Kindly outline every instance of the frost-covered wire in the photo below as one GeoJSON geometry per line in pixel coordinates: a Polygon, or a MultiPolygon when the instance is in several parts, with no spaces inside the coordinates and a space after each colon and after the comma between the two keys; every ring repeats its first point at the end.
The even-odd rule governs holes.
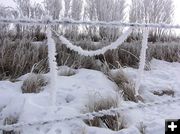
{"type": "Polygon", "coordinates": [[[57,86],[56,85],[58,71],[57,73],[57,67],[56,56],[55,58],[56,54],[56,45],[53,39],[52,38],[52,34],[50,26],[50,24],[47,28],[46,35],[47,33],[47,37],[48,53],[48,57],[50,72],[50,85],[52,96],[52,104],[55,105],[56,101],[56,90],[57,86]]]}
{"type": "Polygon", "coordinates": [[[109,45],[97,50],[84,50],[79,46],[74,45],[68,40],[63,36],[60,36],[57,32],[53,30],[53,31],[59,38],[61,42],[65,45],[66,45],[66,47],[72,50],[77,52],[81,55],[88,56],[94,56],[102,54],[104,54],[106,51],[115,49],[121,45],[122,45],[122,44],[128,37],[131,33],[133,28],[128,28],[117,40],[109,45]]]}
{"type": "Polygon", "coordinates": [[[16,19],[8,18],[10,19],[4,18],[0,18],[0,22],[1,24],[3,23],[7,24],[10,23],[26,25],[48,25],[46,24],[57,25],[59,24],[64,25],[83,25],[98,26],[115,27],[138,27],[145,28],[143,27],[159,28],[163,28],[170,29],[174,28],[176,29],[180,29],[180,25],[163,24],[149,23],[150,24],[142,23],[130,23],[115,21],[108,22],[104,21],[86,21],[80,20],[66,19],[66,18],[59,20],[50,20],[45,18],[44,20],[36,19],[16,19]]]}
{"type": "Polygon", "coordinates": [[[135,95],[138,96],[138,94],[139,96],[138,91],[140,87],[142,78],[144,73],[144,69],[146,61],[146,51],[148,47],[148,35],[149,31],[148,33],[148,28],[144,28],[143,31],[143,37],[141,50],[140,55],[139,69],[137,75],[136,83],[135,88],[135,95]]]}
{"type": "Polygon", "coordinates": [[[123,112],[127,112],[128,110],[132,110],[148,108],[150,107],[166,105],[174,103],[180,102],[180,98],[175,98],[177,99],[172,99],[158,102],[148,103],[140,103],[136,104],[133,106],[124,107],[116,108],[112,108],[107,110],[103,110],[101,111],[88,113],[84,114],[80,114],[75,116],[70,117],[66,117],[57,119],[47,120],[38,121],[24,122],[16,123],[18,124],[6,125],[0,126],[0,130],[4,130],[8,131],[20,129],[20,128],[25,127],[37,126],[49,124],[53,124],[60,123],[65,121],[78,120],[88,120],[92,119],[96,117],[102,117],[106,115],[110,115],[113,116],[117,114],[118,113],[123,112]]]}

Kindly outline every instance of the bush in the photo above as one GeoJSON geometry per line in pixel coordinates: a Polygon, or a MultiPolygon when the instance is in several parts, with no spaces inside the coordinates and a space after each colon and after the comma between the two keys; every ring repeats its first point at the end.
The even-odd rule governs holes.
{"type": "Polygon", "coordinates": [[[1,41],[0,48],[0,71],[1,77],[0,79],[10,78],[11,79],[16,78],[26,73],[30,72],[31,69],[34,64],[37,63],[42,60],[40,56],[43,55],[36,46],[31,45],[30,40],[25,39],[21,40],[11,41],[7,39],[2,42],[1,41]]]}
{"type": "MultiPolygon", "coordinates": [[[[123,128],[122,122],[122,118],[118,112],[116,115],[105,115],[101,117],[94,117],[93,119],[89,120],[85,120],[85,123],[91,126],[101,127],[108,128],[112,130],[117,131],[123,128]]],[[[110,97],[97,99],[94,98],[93,100],[91,97],[91,99],[87,105],[87,111],[90,112],[95,112],[93,111],[97,112],[103,110],[107,110],[111,108],[117,108],[119,104],[118,105],[119,101],[117,98],[113,98],[109,96],[110,97]]]]}
{"type": "MultiPolygon", "coordinates": [[[[136,42],[124,43],[117,49],[115,50],[110,50],[105,53],[104,56],[101,55],[96,57],[102,60],[100,61],[104,61],[106,60],[109,65],[110,68],[117,68],[119,63],[123,66],[128,66],[132,67],[137,68],[139,64],[139,57],[141,49],[141,42],[139,41],[134,41],[136,42]]],[[[165,43],[159,42],[155,42],[157,43],[148,43],[148,47],[147,51],[146,60],[147,68],[151,59],[154,58],[170,62],[180,62],[180,54],[179,56],[180,50],[180,46],[178,42],[169,42],[165,43]]]]}
{"type": "MultiPolygon", "coordinates": [[[[18,118],[16,117],[10,116],[6,118],[5,117],[4,124],[5,125],[10,125],[18,123],[18,118]]],[[[2,134],[20,134],[20,132],[12,130],[11,131],[7,131],[3,130],[2,134]]]]}
{"type": "Polygon", "coordinates": [[[117,84],[120,90],[120,91],[117,92],[123,93],[123,96],[126,101],[129,101],[127,100],[137,102],[137,99],[135,95],[135,85],[133,81],[129,79],[127,75],[124,73],[122,69],[119,69],[114,72],[109,72],[109,75],[108,75],[110,79],[111,80],[117,84]]]}
{"type": "Polygon", "coordinates": [[[24,79],[23,85],[21,87],[22,93],[38,93],[44,89],[42,87],[47,85],[48,82],[47,79],[45,79],[42,75],[38,74],[31,73],[25,81],[24,79]]]}
{"type": "MultiPolygon", "coordinates": [[[[39,45],[34,45],[37,43],[32,43],[31,44],[32,40],[24,38],[21,40],[16,39],[15,41],[11,40],[7,37],[7,38],[1,40],[0,45],[0,80],[5,79],[15,79],[22,75],[30,72],[34,65],[33,73],[45,73],[49,71],[48,66],[48,53],[47,48],[46,41],[44,41],[39,45]]],[[[135,41],[137,42],[127,42],[122,44],[119,48],[115,50],[111,50],[107,51],[104,55],[101,55],[93,57],[87,57],[79,55],[77,52],[72,51],[62,44],[60,40],[56,37],[54,37],[57,43],[56,45],[57,51],[57,57],[56,55],[58,66],[63,66],[65,65],[74,68],[84,68],[97,70],[101,71],[103,67],[96,63],[99,59],[102,63],[106,63],[110,69],[114,68],[118,68],[119,64],[122,66],[128,66],[136,68],[138,67],[140,51],[141,47],[141,42],[135,41]]],[[[149,47],[147,51],[147,67],[150,60],[154,58],[171,62],[180,62],[180,45],[174,41],[170,43],[149,43],[149,47]]],[[[111,43],[105,42],[107,41],[98,42],[82,41],[73,43],[84,48],[82,49],[91,50],[95,50],[107,45],[111,43]]]]}
{"type": "MultiPolygon", "coordinates": [[[[146,58],[147,64],[154,58],[161,60],[167,61],[170,62],[180,62],[180,56],[179,58],[180,49],[180,45],[178,43],[174,42],[169,42],[165,43],[159,42],[160,43],[156,42],[158,43],[148,43],[148,46],[146,58]]],[[[124,67],[124,65],[134,67],[138,67],[139,59],[138,59],[140,54],[141,46],[141,42],[133,42],[135,43],[126,44],[128,43],[123,44],[119,49],[119,54],[118,52],[119,57],[119,61],[124,67]],[[126,50],[127,52],[122,52],[122,50],[126,50]],[[127,53],[128,51],[130,53],[127,53]]]]}

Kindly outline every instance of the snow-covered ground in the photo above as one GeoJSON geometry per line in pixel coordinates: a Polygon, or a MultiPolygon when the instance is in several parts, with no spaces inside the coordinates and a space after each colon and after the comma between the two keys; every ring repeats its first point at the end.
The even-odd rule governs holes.
{"type": "MultiPolygon", "coordinates": [[[[105,75],[100,72],[92,70],[84,69],[79,69],[75,75],[71,76],[58,76],[57,81],[57,107],[52,107],[49,94],[51,89],[47,85],[44,90],[44,91],[38,94],[22,94],[21,91],[22,80],[26,78],[28,74],[20,78],[20,81],[14,83],[7,81],[0,81],[0,127],[3,123],[3,118],[11,116],[16,116],[19,118],[19,122],[27,122],[47,120],[60,119],[67,117],[72,117],[78,115],[86,110],[86,106],[90,101],[94,101],[98,97],[116,97],[117,93],[116,91],[117,87],[115,83],[111,82],[105,75]]],[[[142,134],[139,130],[140,126],[145,128],[145,134],[164,134],[165,128],[165,119],[173,119],[180,118],[180,102],[174,102],[176,103],[166,104],[151,107],[147,107],[139,109],[130,109],[121,113],[123,118],[124,122],[125,129],[115,132],[105,128],[90,127],[86,125],[83,121],[78,119],[69,121],[65,121],[58,123],[39,125],[24,127],[20,128],[22,134],[92,134],[142,134]]],[[[145,72],[140,89],[140,94],[143,98],[146,103],[158,102],[171,99],[180,98],[180,75],[180,63],[170,63],[154,59],[151,63],[151,70],[145,72]],[[155,91],[160,91],[168,89],[175,91],[174,96],[169,95],[157,96],[152,93],[155,91]]],[[[137,69],[129,68],[125,68],[124,70],[127,75],[134,80],[135,80],[137,73],[137,69]]],[[[138,105],[132,102],[125,102],[120,99],[120,107],[133,106],[138,105]]]]}

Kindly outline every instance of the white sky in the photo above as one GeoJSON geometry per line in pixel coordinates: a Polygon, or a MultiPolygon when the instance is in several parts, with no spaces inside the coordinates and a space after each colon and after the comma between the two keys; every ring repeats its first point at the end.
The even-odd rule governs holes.
{"type": "MultiPolygon", "coordinates": [[[[174,0],[175,12],[174,20],[174,24],[180,24],[180,0],[174,0]]],[[[15,7],[15,2],[14,4],[13,0],[0,0],[0,4],[3,5],[13,7],[15,7]]],[[[41,2],[44,0],[33,0],[31,1],[36,1],[37,3],[37,1],[41,2]]]]}

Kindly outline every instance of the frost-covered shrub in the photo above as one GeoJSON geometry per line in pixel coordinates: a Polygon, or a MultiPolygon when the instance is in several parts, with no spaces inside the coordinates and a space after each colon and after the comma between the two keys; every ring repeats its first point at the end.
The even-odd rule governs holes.
{"type": "Polygon", "coordinates": [[[120,92],[119,90],[118,92],[122,93],[125,100],[127,100],[137,102],[137,99],[135,95],[135,86],[134,82],[130,79],[128,77],[123,71],[122,69],[120,69],[116,70],[111,72],[110,71],[108,75],[110,79],[111,80],[116,83],[119,88],[120,92]]]}
{"type": "Polygon", "coordinates": [[[22,86],[21,87],[22,93],[38,93],[43,90],[43,87],[47,85],[48,81],[47,78],[46,78],[43,76],[39,74],[36,74],[32,73],[28,75],[27,79],[25,79],[22,86]]]}
{"type": "MultiPolygon", "coordinates": [[[[18,118],[13,116],[8,116],[10,117],[6,117],[4,120],[4,125],[10,125],[18,123],[18,118]]],[[[3,130],[2,134],[20,134],[20,132],[12,130],[11,131],[7,131],[3,130]]]]}
{"type": "MultiPolygon", "coordinates": [[[[12,41],[8,39],[6,39],[0,42],[0,79],[8,79],[6,78],[15,79],[22,75],[30,72],[33,66],[34,66],[33,72],[36,73],[45,73],[49,71],[48,65],[47,48],[46,42],[42,42],[41,45],[36,46],[34,43],[31,43],[31,40],[26,39],[24,38],[25,39],[12,41]]],[[[79,55],[75,52],[71,51],[64,46],[58,43],[57,44],[56,46],[57,50],[57,57],[56,55],[58,66],[66,65],[69,66],[73,68],[86,68],[91,69],[100,70],[100,66],[97,66],[95,57],[86,57],[79,55]]]]}
{"type": "Polygon", "coordinates": [[[101,68],[97,63],[97,60],[93,57],[88,57],[80,56],[75,65],[77,69],[78,68],[84,68],[88,69],[99,70],[100,72],[101,68]]]}
{"type": "MultiPolygon", "coordinates": [[[[0,79],[15,79],[22,75],[30,72],[34,65],[33,73],[45,73],[49,71],[48,65],[47,48],[46,41],[44,41],[39,45],[34,45],[37,43],[32,43],[32,40],[24,38],[21,40],[13,40],[7,37],[0,41],[0,79]]],[[[102,63],[106,63],[110,69],[119,67],[119,65],[124,66],[129,66],[137,68],[138,67],[140,50],[141,50],[141,41],[123,43],[119,48],[115,50],[111,50],[107,51],[104,55],[101,55],[93,57],[88,57],[82,56],[75,52],[70,50],[64,45],[54,35],[53,37],[56,43],[57,54],[56,58],[57,60],[58,66],[63,66],[65,65],[74,68],[83,68],[92,69],[96,70],[103,71],[102,66],[97,65],[97,60],[101,61],[102,63]]],[[[148,64],[151,59],[154,58],[171,62],[180,62],[180,45],[175,42],[167,43],[148,43],[149,47],[147,50],[147,64],[146,69],[148,68],[148,64]]],[[[82,41],[78,41],[73,44],[80,46],[86,50],[95,50],[111,44],[105,41],[98,42],[82,41]]]]}
{"type": "Polygon", "coordinates": [[[40,61],[44,59],[41,59],[45,52],[40,51],[38,50],[40,49],[35,46],[31,45],[31,40],[24,39],[20,40],[11,41],[11,40],[6,39],[0,43],[0,71],[1,77],[0,79],[10,78],[10,79],[19,77],[20,76],[26,73],[30,72],[30,71],[34,64],[38,63],[40,61]]]}
{"type": "MultiPolygon", "coordinates": [[[[179,62],[180,60],[180,47],[179,43],[175,42],[169,42],[165,43],[159,42],[155,42],[157,43],[148,43],[147,55],[146,56],[147,64],[153,58],[154,58],[167,61],[170,62],[179,62]]],[[[122,65],[136,67],[138,66],[139,58],[141,47],[141,42],[133,42],[129,43],[126,43],[121,46],[120,47],[118,51],[118,60],[122,65]]],[[[116,55],[115,53],[111,55],[116,55]]]]}
{"type": "Polygon", "coordinates": [[[173,42],[169,42],[165,43],[160,43],[150,44],[149,46],[148,53],[148,57],[150,61],[153,57],[154,58],[167,61],[170,62],[180,62],[180,56],[179,58],[180,54],[179,56],[180,52],[180,47],[179,43],[173,42]]]}
{"type": "MultiPolygon", "coordinates": [[[[137,68],[138,67],[140,51],[141,49],[141,42],[140,41],[136,41],[132,42],[127,42],[122,44],[118,49],[109,51],[104,54],[104,56],[100,55],[101,56],[96,56],[103,61],[104,61],[105,58],[108,64],[109,64],[110,68],[117,68],[119,62],[121,65],[122,66],[128,66],[137,68]]],[[[154,58],[167,61],[170,62],[180,62],[180,45],[176,42],[169,42],[165,43],[159,42],[160,43],[156,42],[157,43],[148,43],[148,46],[146,58],[146,69],[148,69],[148,65],[150,60],[153,58],[154,58]]]]}
{"type": "MultiPolygon", "coordinates": [[[[85,120],[85,123],[91,126],[101,127],[106,128],[108,128],[112,130],[117,131],[123,128],[123,120],[120,114],[118,113],[115,115],[105,115],[101,117],[94,117],[94,118],[89,120],[85,120]]],[[[88,101],[90,102],[86,105],[87,107],[87,112],[97,112],[103,110],[107,110],[111,108],[117,108],[119,105],[119,100],[116,96],[115,98],[110,96],[104,98],[103,97],[101,98],[96,98],[96,97],[92,99],[92,98],[88,101]]]]}
{"type": "Polygon", "coordinates": [[[100,68],[97,64],[96,62],[96,58],[94,57],[87,57],[79,55],[77,52],[72,51],[67,48],[63,44],[59,43],[58,42],[56,47],[57,49],[57,60],[58,66],[62,66],[64,65],[74,68],[85,68],[89,69],[100,70],[100,68]]]}

